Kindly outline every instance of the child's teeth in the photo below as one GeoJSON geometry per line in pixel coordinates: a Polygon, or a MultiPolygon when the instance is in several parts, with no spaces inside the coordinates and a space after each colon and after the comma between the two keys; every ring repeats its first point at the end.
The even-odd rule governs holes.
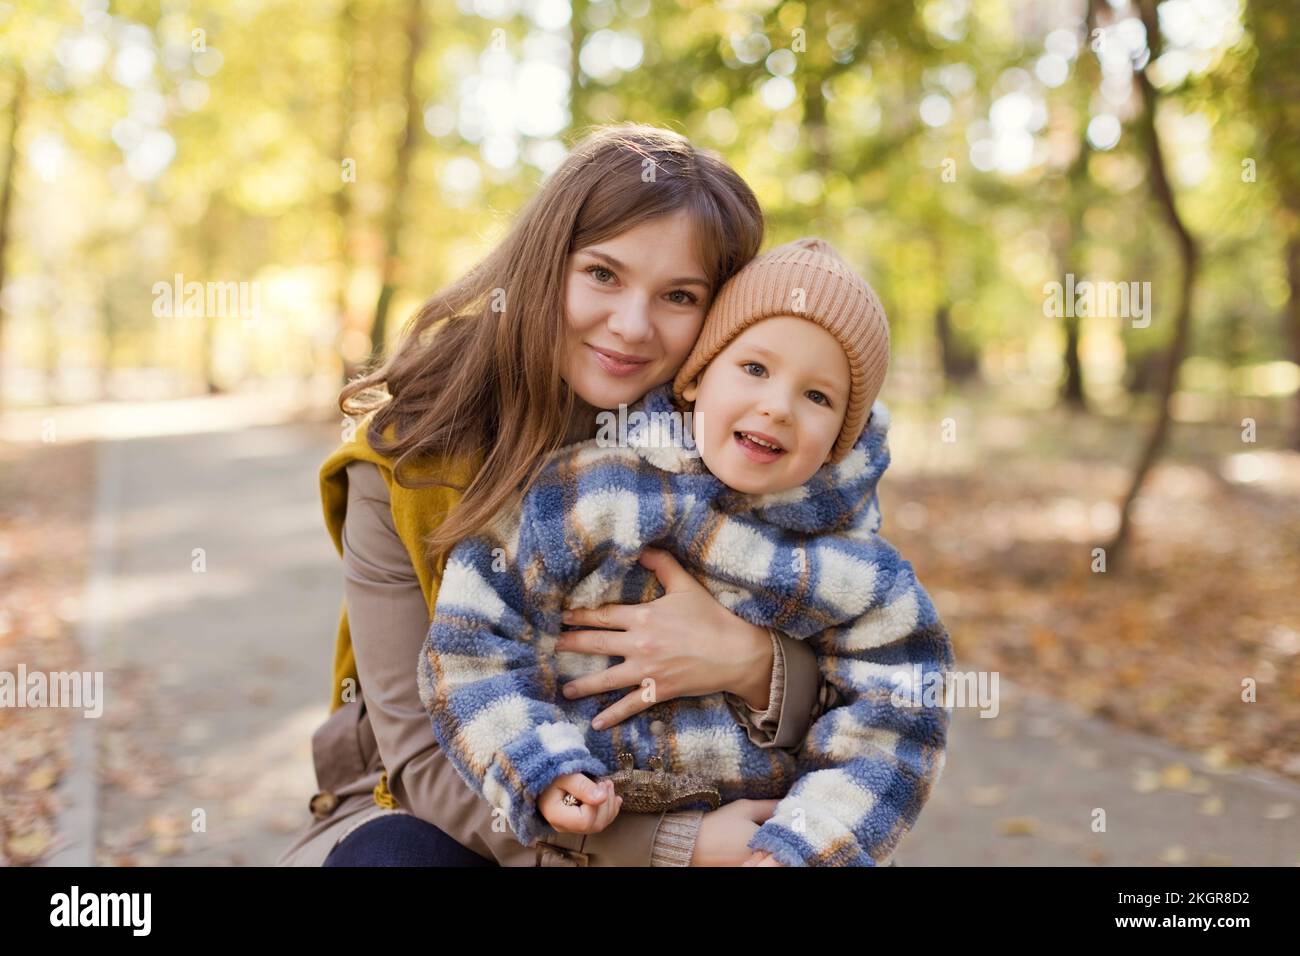
{"type": "Polygon", "coordinates": [[[777,450],[777,446],[756,437],[746,432],[745,436],[750,440],[756,443],[773,450],[777,450]]]}

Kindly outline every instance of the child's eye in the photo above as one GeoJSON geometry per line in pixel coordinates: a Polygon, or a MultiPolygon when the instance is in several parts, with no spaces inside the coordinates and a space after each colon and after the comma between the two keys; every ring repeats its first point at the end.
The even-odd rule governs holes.
{"type": "Polygon", "coordinates": [[[606,267],[602,265],[593,265],[588,267],[584,270],[599,282],[605,284],[614,278],[614,273],[606,267]],[[598,273],[609,277],[609,280],[601,277],[598,273]]]}
{"type": "Polygon", "coordinates": [[[693,305],[698,303],[699,299],[697,295],[685,290],[675,290],[669,293],[669,296],[684,296],[684,299],[673,300],[675,304],[686,305],[693,305]]]}
{"type": "Polygon", "coordinates": [[[829,407],[831,403],[828,397],[822,392],[815,390],[810,390],[805,394],[815,403],[829,407]]]}
{"type": "Polygon", "coordinates": [[[766,370],[762,364],[755,362],[747,362],[742,366],[749,375],[760,376],[764,374],[766,370]],[[758,371],[752,371],[756,369],[758,371]]]}

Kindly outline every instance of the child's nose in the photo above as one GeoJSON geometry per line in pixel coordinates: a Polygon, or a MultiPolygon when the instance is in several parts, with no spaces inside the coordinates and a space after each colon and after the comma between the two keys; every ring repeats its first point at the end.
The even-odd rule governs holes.
{"type": "Polygon", "coordinates": [[[771,393],[764,396],[760,406],[760,411],[775,421],[787,421],[790,415],[790,403],[784,395],[779,393],[771,393]]]}

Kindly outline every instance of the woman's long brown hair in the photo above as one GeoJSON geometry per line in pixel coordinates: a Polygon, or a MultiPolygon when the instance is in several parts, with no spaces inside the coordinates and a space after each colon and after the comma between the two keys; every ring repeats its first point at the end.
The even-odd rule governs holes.
{"type": "Polygon", "coordinates": [[[464,276],[429,299],[415,315],[401,343],[380,367],[346,385],[338,402],[346,415],[374,412],[367,435],[373,447],[394,461],[394,478],[405,487],[448,485],[448,481],[410,476],[413,466],[434,456],[468,457],[483,452],[483,461],[460,500],[428,542],[431,565],[460,540],[481,530],[540,470],[547,456],[562,445],[576,399],[563,380],[565,332],[565,275],[569,253],[683,208],[692,214],[700,260],[713,293],[760,250],[763,230],[762,212],[749,186],[721,158],[669,130],[634,124],[601,127],[580,142],[519,214],[512,228],[496,248],[464,276]]]}

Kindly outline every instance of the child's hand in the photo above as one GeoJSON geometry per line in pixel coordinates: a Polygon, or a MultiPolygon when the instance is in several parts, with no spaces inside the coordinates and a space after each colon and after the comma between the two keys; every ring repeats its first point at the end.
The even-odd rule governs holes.
{"type": "Polygon", "coordinates": [[[760,867],[783,867],[783,864],[777,861],[771,853],[756,850],[742,866],[747,867],[755,866],[760,867]]]}
{"type": "Polygon", "coordinates": [[[598,783],[583,774],[571,774],[559,778],[543,791],[538,800],[538,811],[556,831],[567,833],[597,833],[603,831],[618,814],[624,798],[615,794],[613,782],[607,779],[598,783]],[[564,802],[565,793],[572,794],[580,803],[570,806],[564,802]]]}

